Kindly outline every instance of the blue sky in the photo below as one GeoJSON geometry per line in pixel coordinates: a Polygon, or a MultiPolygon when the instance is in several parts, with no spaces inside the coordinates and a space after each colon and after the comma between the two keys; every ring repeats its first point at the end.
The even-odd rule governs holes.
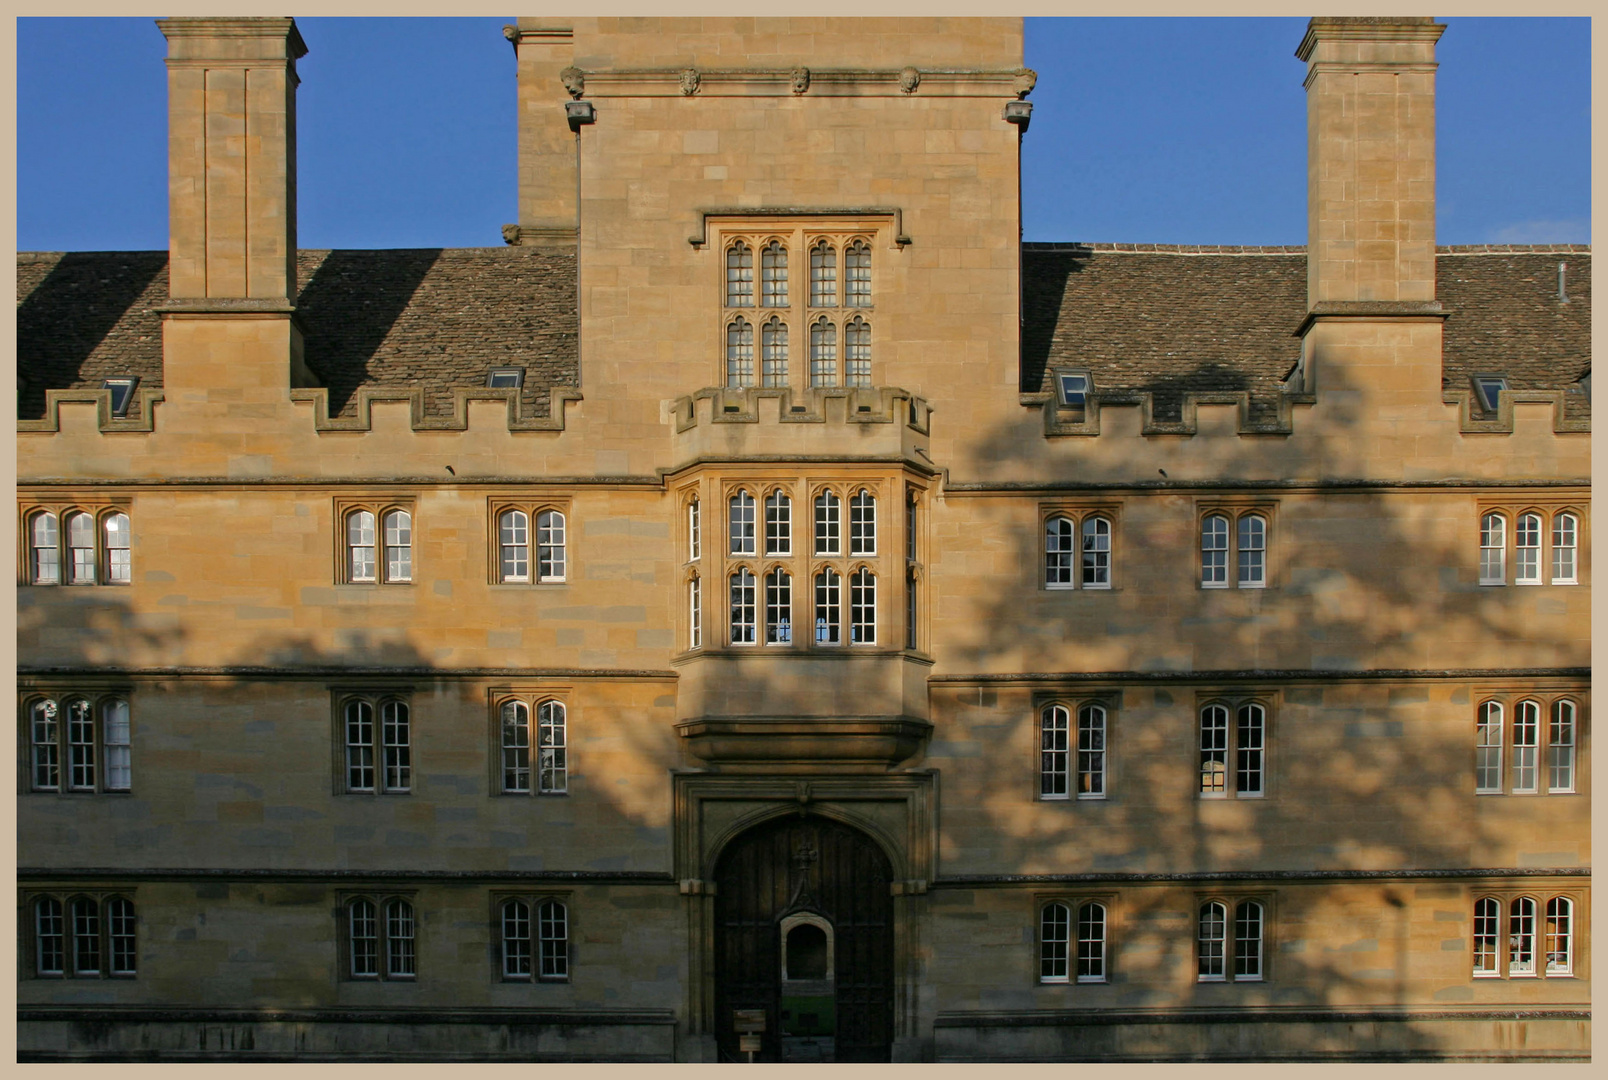
{"type": "MultiPolygon", "coordinates": [[[[1028,19],[1025,62],[1039,72],[1032,124],[1022,149],[1025,239],[1226,244],[1299,244],[1305,241],[1305,67],[1293,57],[1306,20],[1286,19],[1028,19]]],[[[512,18],[396,19],[298,18],[311,52],[299,64],[299,235],[303,247],[495,246],[516,214],[514,56],[499,29],[512,18]]],[[[166,246],[165,41],[150,19],[19,19],[18,24],[18,247],[24,250],[160,249],[166,246]]],[[[1590,33],[1587,19],[1449,19],[1438,49],[1439,241],[1447,244],[1590,242],[1590,33]]]]}

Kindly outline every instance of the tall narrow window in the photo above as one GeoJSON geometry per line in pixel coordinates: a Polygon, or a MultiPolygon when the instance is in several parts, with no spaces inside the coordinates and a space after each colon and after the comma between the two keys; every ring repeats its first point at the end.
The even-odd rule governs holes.
{"type": "Polygon", "coordinates": [[[695,496],[688,505],[689,561],[698,561],[701,556],[701,503],[695,496]]]}
{"type": "Polygon", "coordinates": [[[1047,588],[1074,588],[1073,568],[1075,555],[1074,524],[1068,517],[1050,517],[1046,523],[1045,546],[1045,583],[1047,588]]]}
{"type": "Polygon", "coordinates": [[[1104,517],[1092,516],[1084,519],[1082,526],[1082,576],[1081,583],[1084,588],[1107,589],[1111,587],[1111,522],[1104,517]]]}
{"type": "Polygon", "coordinates": [[[548,900],[541,904],[538,911],[540,958],[540,977],[546,979],[562,979],[567,977],[567,912],[564,904],[555,900],[548,900]]]}
{"type": "Polygon", "coordinates": [[[855,241],[845,250],[845,279],[846,305],[850,307],[870,307],[872,303],[871,298],[871,250],[869,245],[863,241],[855,241]]]}
{"type": "Polygon", "coordinates": [[[822,491],[814,501],[815,528],[814,535],[814,555],[841,555],[840,524],[841,503],[837,496],[831,491],[822,491]]]}
{"type": "Polygon", "coordinates": [[[766,644],[789,645],[792,640],[792,624],[791,576],[786,570],[774,569],[767,573],[765,579],[766,601],[766,644]]]}
{"type": "Polygon", "coordinates": [[[1473,976],[1478,977],[1499,977],[1498,939],[1501,908],[1496,898],[1480,898],[1475,904],[1473,926],[1473,976]]]}
{"type": "Polygon", "coordinates": [[[1505,585],[1505,562],[1506,520],[1501,514],[1489,513],[1482,517],[1479,585],[1505,585]]]}
{"type": "Polygon", "coordinates": [[[754,386],[753,354],[754,346],[753,324],[740,317],[728,324],[726,342],[726,387],[731,388],[741,388],[754,386]]]}
{"type": "Polygon", "coordinates": [[[788,307],[788,250],[777,241],[770,241],[761,252],[761,306],[769,308],[788,307]]]}
{"type": "Polygon", "coordinates": [[[65,925],[62,906],[59,900],[49,897],[39,899],[35,906],[36,932],[36,952],[37,972],[42,975],[65,975],[65,925]]]}
{"type": "Polygon", "coordinates": [[[383,704],[381,709],[382,725],[382,741],[385,790],[393,792],[407,792],[411,786],[410,718],[408,706],[404,702],[390,701],[383,704]]]}
{"type": "Polygon", "coordinates": [[[413,906],[405,900],[393,899],[385,903],[386,921],[387,976],[393,978],[413,978],[416,973],[415,931],[413,906]]]}
{"type": "Polygon", "coordinates": [[[71,901],[73,936],[74,972],[81,975],[99,974],[101,970],[101,944],[99,906],[96,900],[84,896],[71,901]]]}
{"type": "Polygon", "coordinates": [[[850,555],[875,555],[877,546],[876,537],[876,499],[867,489],[861,488],[850,500],[850,555]]]}
{"type": "Polygon", "coordinates": [[[1546,936],[1545,940],[1546,956],[1545,974],[1550,975],[1572,975],[1572,901],[1564,897],[1554,897],[1548,900],[1546,908],[1546,936]]]}
{"type": "Polygon", "coordinates": [[[1540,585],[1542,581],[1541,558],[1541,517],[1533,513],[1525,513],[1517,517],[1515,533],[1515,585],[1540,585]]]}
{"type": "Polygon", "coordinates": [[[747,568],[740,568],[730,576],[730,640],[732,645],[753,645],[756,641],[756,578],[747,568]]]}
{"type": "Polygon", "coordinates": [[[837,350],[835,325],[823,317],[815,322],[810,329],[810,386],[815,387],[831,387],[837,385],[837,350]]]}
{"type": "Polygon", "coordinates": [[[695,576],[688,581],[688,593],[690,628],[689,647],[694,649],[701,648],[701,585],[699,577],[695,576]]]}
{"type": "Polygon", "coordinates": [[[745,490],[740,490],[729,499],[729,553],[733,555],[754,555],[756,551],[755,499],[745,490]]]}
{"type": "Polygon", "coordinates": [[[912,493],[907,497],[906,508],[906,550],[907,560],[914,562],[917,558],[917,518],[918,510],[916,496],[912,493]]]}
{"type": "Polygon", "coordinates": [[[1476,793],[1502,793],[1503,711],[1500,702],[1488,701],[1480,704],[1477,716],[1476,777],[1476,793]]]}
{"type": "Polygon", "coordinates": [[[1069,771],[1069,710],[1062,705],[1051,705],[1041,712],[1040,765],[1041,799],[1063,799],[1068,797],[1069,771]]]}
{"type": "Polygon", "coordinates": [[[1574,584],[1578,582],[1576,565],[1577,543],[1577,519],[1572,513],[1559,513],[1554,516],[1552,528],[1552,584],[1574,584]]]}
{"type": "Polygon", "coordinates": [[[747,244],[739,240],[727,250],[726,307],[753,307],[753,251],[747,244]]]}
{"type": "Polygon", "coordinates": [[[411,580],[411,513],[399,509],[386,512],[383,521],[386,567],[386,580],[392,582],[406,582],[411,580]]]}
{"type": "Polygon", "coordinates": [[[121,700],[108,700],[101,704],[102,734],[105,760],[103,789],[110,791],[128,791],[131,787],[131,743],[128,702],[121,700]]]}
{"type": "Polygon", "coordinates": [[[567,792],[567,719],[565,706],[557,701],[550,700],[541,703],[538,709],[538,791],[543,794],[561,794],[567,792]]]}
{"type": "Polygon", "coordinates": [[[376,578],[376,536],[374,514],[364,509],[347,515],[348,579],[353,582],[374,582],[376,578]]]}
{"type": "Polygon", "coordinates": [[[915,569],[910,567],[907,571],[906,611],[906,648],[913,650],[918,648],[918,577],[915,569]]]}
{"type": "Polygon", "coordinates": [[[1265,712],[1261,705],[1247,704],[1239,708],[1237,717],[1236,762],[1235,780],[1236,792],[1240,797],[1263,795],[1265,738],[1265,712]]]}
{"type": "Polygon", "coordinates": [[[508,510],[499,515],[500,579],[504,582],[529,582],[529,517],[521,510],[508,510]]]}
{"type": "Polygon", "coordinates": [[[115,584],[131,584],[131,535],[129,517],[126,513],[116,512],[106,516],[103,522],[106,536],[106,556],[109,582],[115,584]]]}
{"type": "Polygon", "coordinates": [[[1200,718],[1199,744],[1200,768],[1200,793],[1209,796],[1222,796],[1227,794],[1228,724],[1228,710],[1221,705],[1209,705],[1202,710],[1200,718]]]}
{"type": "Polygon", "coordinates": [[[851,643],[865,645],[876,643],[876,577],[868,568],[860,568],[850,575],[851,627],[851,643]]]}
{"type": "Polygon", "coordinates": [[[60,759],[58,715],[59,707],[55,701],[43,700],[34,702],[30,707],[30,723],[33,784],[35,790],[57,790],[60,785],[60,759]]]}
{"type": "Polygon", "coordinates": [[[1225,954],[1227,915],[1225,905],[1211,900],[1200,907],[1199,914],[1197,943],[1198,981],[1225,981],[1225,954]]]}
{"type": "Polygon", "coordinates": [[[1243,588],[1260,588],[1266,585],[1266,521],[1259,515],[1249,514],[1240,518],[1238,524],[1238,587],[1243,588]]]}
{"type": "Polygon", "coordinates": [[[1548,741],[1549,764],[1549,778],[1548,791],[1554,793],[1574,792],[1575,727],[1575,704],[1568,700],[1558,700],[1552,704],[1548,741]]]}
{"type": "Polygon", "coordinates": [[[1515,793],[1533,793],[1538,791],[1538,766],[1540,719],[1540,705],[1532,699],[1517,703],[1513,724],[1513,774],[1511,791],[1515,793]]]}
{"type": "Polygon", "coordinates": [[[1201,526],[1201,585],[1206,588],[1224,588],[1228,586],[1227,566],[1229,523],[1225,516],[1213,514],[1203,518],[1201,526]]]}
{"type": "Polygon", "coordinates": [[[1047,983],[1063,983],[1069,981],[1070,908],[1065,904],[1056,902],[1045,905],[1041,917],[1040,940],[1040,981],[1047,983]]]}
{"type": "Polygon", "coordinates": [[[502,790],[507,793],[526,793],[530,791],[530,744],[529,707],[522,701],[506,701],[501,707],[502,790]]]}
{"type": "Polygon", "coordinates": [[[73,790],[94,790],[96,775],[96,744],[93,714],[90,704],[87,700],[75,699],[66,704],[68,735],[69,786],[73,790]]]}
{"type": "Polygon", "coordinates": [[[841,577],[828,566],[815,575],[815,641],[817,645],[836,645],[841,643],[841,608],[840,603],[841,577]]]}
{"type": "Polygon", "coordinates": [[[562,582],[566,576],[566,543],[564,514],[555,510],[544,510],[537,514],[538,576],[541,582],[562,582]]]}
{"type": "Polygon", "coordinates": [[[1234,968],[1233,973],[1235,981],[1259,981],[1262,977],[1264,914],[1262,905],[1255,901],[1246,901],[1236,905],[1235,924],[1234,968]]]}
{"type": "Polygon", "coordinates": [[[1535,901],[1528,897],[1519,897],[1512,901],[1510,907],[1508,953],[1508,976],[1532,976],[1536,974],[1535,959],[1535,932],[1536,908],[1535,901]]]}
{"type": "Polygon", "coordinates": [[[1077,982],[1082,983],[1097,983],[1105,981],[1105,934],[1106,922],[1104,905],[1089,902],[1079,908],[1078,927],[1077,982]]]}
{"type": "Polygon", "coordinates": [[[791,498],[779,489],[771,492],[765,499],[765,555],[770,556],[791,556],[791,498]]]}
{"type": "Polygon", "coordinates": [[[97,580],[96,571],[96,546],[95,525],[93,517],[89,513],[78,512],[69,515],[66,519],[70,557],[70,572],[69,583],[74,584],[95,584],[97,580]]]}
{"type": "Polygon", "coordinates": [[[871,330],[868,322],[857,316],[844,326],[845,370],[845,385],[867,387],[872,386],[871,371],[871,330]]]}
{"type": "Polygon", "coordinates": [[[502,906],[502,934],[503,974],[505,978],[530,978],[532,973],[532,947],[529,905],[519,900],[510,900],[502,906]]]}
{"type": "Polygon", "coordinates": [[[1079,709],[1078,742],[1078,797],[1088,799],[1105,798],[1106,746],[1106,710],[1101,705],[1085,705],[1079,709]]]}
{"type": "Polygon", "coordinates": [[[836,252],[828,242],[823,240],[810,249],[810,306],[815,307],[837,307],[837,265],[836,252]]]}
{"type": "Polygon", "coordinates": [[[783,387],[788,385],[789,371],[788,344],[788,325],[774,316],[764,324],[762,330],[762,387],[783,387]]]}
{"type": "Polygon", "coordinates": [[[345,707],[346,762],[347,790],[357,792],[366,792],[375,790],[373,706],[368,701],[352,700],[345,707]]]}
{"type": "Polygon", "coordinates": [[[48,512],[38,512],[30,520],[30,538],[32,554],[32,581],[36,584],[58,584],[60,580],[60,556],[58,524],[56,514],[48,512]]]}

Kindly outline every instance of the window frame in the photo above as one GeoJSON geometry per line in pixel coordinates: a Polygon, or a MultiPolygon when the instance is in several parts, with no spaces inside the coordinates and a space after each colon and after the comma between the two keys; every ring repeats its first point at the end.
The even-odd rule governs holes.
{"type": "Polygon", "coordinates": [[[1105,592],[1118,590],[1116,554],[1121,550],[1120,524],[1121,520],[1120,506],[1112,503],[1074,503],[1054,502],[1041,504],[1039,518],[1040,563],[1038,569],[1038,588],[1043,591],[1062,592],[1080,590],[1105,592]],[[1106,545],[1103,551],[1088,546],[1087,526],[1102,521],[1106,526],[1106,545]],[[1089,555],[1105,555],[1105,581],[1087,581],[1090,572],[1089,555]],[[1069,530],[1064,539],[1068,547],[1052,550],[1052,524],[1057,521],[1067,521],[1069,530]],[[1063,572],[1068,580],[1051,580],[1063,572]],[[1063,566],[1051,560],[1062,560],[1063,566]]]}
{"type": "Polygon", "coordinates": [[[1036,975],[1034,981],[1040,986],[1075,986],[1110,985],[1112,981],[1112,935],[1117,909],[1115,894],[1107,892],[1086,894],[1046,893],[1034,895],[1034,922],[1031,937],[1036,975]],[[1083,914],[1089,908],[1098,908],[1101,916],[1100,938],[1096,939],[1099,945],[1099,973],[1083,973],[1084,959],[1083,914]],[[1065,911],[1065,938],[1051,938],[1047,932],[1050,914],[1055,907],[1065,911]],[[1049,955],[1053,945],[1061,945],[1062,956],[1049,955]],[[1064,969],[1058,974],[1046,968],[1057,963],[1064,969]]]}
{"type": "Polygon", "coordinates": [[[1471,919],[1465,941],[1468,948],[1468,970],[1472,980],[1512,980],[1579,979],[1588,978],[1589,948],[1582,948],[1583,914],[1588,908],[1581,890],[1572,886],[1540,885],[1473,886],[1468,893],[1468,909],[1471,919]],[[1523,900],[1530,903],[1530,964],[1528,968],[1514,963],[1516,911],[1523,900]],[[1553,944],[1560,936],[1550,930],[1553,909],[1560,900],[1569,905],[1566,935],[1566,967],[1553,969],[1553,944]],[[1485,903],[1495,906],[1495,934],[1481,933],[1490,928],[1479,912],[1485,903]],[[1478,967],[1482,956],[1490,958],[1490,967],[1478,967]],[[1488,951],[1481,951],[1482,942],[1488,945],[1488,951]]]}
{"type": "Polygon", "coordinates": [[[343,796],[375,797],[410,796],[413,792],[412,781],[416,772],[415,753],[415,720],[412,713],[413,687],[342,687],[332,688],[333,748],[335,794],[343,796]],[[367,743],[352,742],[348,714],[352,706],[363,705],[369,710],[369,734],[367,743]],[[398,744],[388,743],[387,711],[397,706],[406,709],[407,742],[398,744]],[[372,787],[352,786],[353,768],[367,768],[372,775],[372,787]],[[368,765],[354,765],[351,751],[359,746],[369,751],[368,765]],[[402,779],[400,784],[392,784],[393,775],[402,779]],[[394,746],[402,752],[396,755],[389,752],[394,746]]]}
{"type": "Polygon", "coordinates": [[[566,586],[577,577],[575,546],[568,543],[573,523],[572,500],[566,497],[544,493],[528,497],[490,496],[487,505],[487,581],[491,586],[539,589],[566,586]],[[560,542],[556,545],[559,573],[546,575],[542,574],[544,552],[555,545],[542,543],[542,516],[555,513],[559,519],[560,542]],[[512,513],[524,514],[524,543],[504,544],[502,536],[503,516],[512,513]],[[504,549],[523,550],[524,575],[514,575],[504,571],[504,549]]]}
{"type": "Polygon", "coordinates": [[[571,792],[570,783],[575,775],[570,755],[574,710],[573,685],[543,685],[494,686],[487,691],[489,725],[489,791],[496,797],[566,798],[571,792]],[[508,744],[504,714],[512,705],[524,710],[524,746],[508,744]],[[524,750],[523,764],[509,768],[509,750],[524,750]],[[526,787],[509,787],[509,772],[523,773],[526,787]],[[559,742],[544,741],[550,738],[563,740],[559,742]]]}
{"type": "Polygon", "coordinates": [[[1038,802],[1104,802],[1111,798],[1113,768],[1111,732],[1119,694],[1090,694],[1049,694],[1035,698],[1038,802]],[[1101,747],[1087,750],[1083,744],[1085,714],[1100,717],[1101,747]],[[1093,772],[1085,768],[1085,755],[1099,755],[1099,769],[1093,772]],[[1052,725],[1055,711],[1065,713],[1065,723],[1057,732],[1052,725]],[[1085,784],[1085,775],[1098,778],[1098,791],[1092,790],[1093,782],[1085,784]],[[1047,739],[1060,745],[1046,745],[1047,739]]]}
{"type": "Polygon", "coordinates": [[[1584,506],[1572,498],[1521,502],[1481,499],[1476,504],[1477,559],[1475,569],[1477,585],[1484,588],[1554,586],[1577,586],[1585,583],[1582,564],[1589,554],[1589,540],[1584,534],[1588,518],[1584,506]],[[1531,518],[1536,522],[1533,544],[1519,542],[1530,538],[1523,524],[1531,518]],[[1559,559],[1566,550],[1569,554],[1567,574],[1559,559]],[[1500,522],[1500,529],[1493,533],[1490,523],[1494,519],[1500,522]],[[1565,534],[1573,541],[1566,545],[1559,541],[1565,534]],[[1567,522],[1570,527],[1566,533],[1562,526],[1567,522]],[[1534,553],[1528,559],[1524,552],[1534,553]],[[1527,566],[1533,558],[1533,568],[1527,566]]]}
{"type": "Polygon", "coordinates": [[[1273,932],[1275,925],[1274,897],[1268,892],[1227,890],[1196,893],[1193,919],[1195,984],[1199,985],[1244,983],[1263,984],[1272,982],[1273,932]],[[1259,919],[1256,958],[1258,971],[1244,974],[1237,972],[1243,953],[1240,942],[1248,939],[1241,937],[1241,913],[1251,905],[1258,909],[1259,919]],[[1220,906],[1224,912],[1222,938],[1209,940],[1203,933],[1206,909],[1210,905],[1220,906]],[[1209,941],[1220,941],[1221,951],[1218,957],[1222,970],[1216,974],[1203,971],[1204,947],[1209,941]]]}
{"type": "Polygon", "coordinates": [[[1590,756],[1585,744],[1587,691],[1578,687],[1554,687],[1546,689],[1472,687],[1474,795],[1533,797],[1581,794],[1581,762],[1590,756]],[[1521,743],[1520,709],[1526,706],[1534,706],[1534,743],[1521,743]],[[1570,741],[1564,745],[1554,741],[1560,709],[1565,706],[1570,712],[1570,741]],[[1533,776],[1533,786],[1519,786],[1524,767],[1520,750],[1533,750],[1528,767],[1533,776]],[[1567,785],[1555,784],[1559,760],[1567,757],[1567,785]],[[1491,734],[1487,717],[1491,708],[1496,709],[1496,744],[1488,743],[1491,734]]]}
{"type": "Polygon", "coordinates": [[[25,890],[20,897],[21,905],[19,963],[24,978],[46,980],[132,980],[138,977],[142,931],[136,887],[109,889],[87,889],[70,886],[49,885],[41,888],[25,890]],[[78,961],[78,946],[75,919],[75,907],[85,901],[95,906],[96,966],[92,969],[82,967],[78,961]],[[60,917],[60,970],[45,969],[40,921],[40,907],[47,902],[55,904],[60,917]],[[110,909],[114,903],[126,904],[133,921],[132,934],[116,934],[110,909]],[[127,948],[132,954],[132,966],[123,969],[116,966],[121,952],[118,942],[120,938],[133,938],[127,948]]]}
{"type": "Polygon", "coordinates": [[[1195,706],[1196,798],[1207,801],[1268,799],[1271,794],[1271,757],[1277,701],[1274,694],[1230,692],[1200,693],[1195,706]],[[1222,710],[1224,714],[1223,747],[1206,747],[1205,718],[1209,710],[1222,710]],[[1207,753],[1222,754],[1223,786],[1221,790],[1208,790],[1205,786],[1207,753]],[[1259,746],[1247,746],[1245,717],[1260,712],[1259,746]],[[1245,763],[1249,753],[1260,753],[1256,771],[1261,785],[1253,789],[1244,785],[1244,778],[1249,771],[1245,763]]]}
{"type": "Polygon", "coordinates": [[[335,580],[337,584],[367,587],[412,585],[416,578],[416,499],[410,496],[344,497],[334,499],[335,543],[335,580]],[[358,577],[353,567],[352,554],[354,549],[349,532],[350,521],[354,515],[367,512],[373,516],[374,525],[373,562],[374,568],[372,577],[358,577]],[[397,512],[408,516],[408,541],[406,545],[388,545],[388,518],[397,512]],[[407,551],[406,577],[392,570],[390,553],[393,546],[407,551]]]}
{"type": "Polygon", "coordinates": [[[337,894],[337,926],[339,978],[341,982],[364,983],[401,983],[416,984],[419,980],[420,939],[423,921],[416,899],[417,889],[370,889],[366,890],[340,890],[337,894]],[[375,936],[374,971],[370,973],[357,973],[354,925],[354,910],[359,903],[369,904],[373,911],[375,936]],[[412,933],[407,936],[393,935],[391,909],[393,904],[405,904],[409,910],[412,933]],[[395,970],[393,943],[411,942],[411,971],[395,970]]]}
{"type": "Polygon", "coordinates": [[[136,545],[132,525],[132,498],[88,500],[67,496],[59,498],[35,498],[19,502],[17,564],[19,586],[70,587],[114,586],[129,587],[133,585],[133,555],[136,545]],[[68,518],[80,514],[90,516],[94,543],[92,550],[93,568],[90,580],[75,580],[73,547],[68,518]],[[51,545],[35,544],[35,521],[47,516],[54,522],[55,542],[51,545]],[[128,547],[113,546],[109,533],[109,523],[119,515],[126,521],[128,547]],[[40,572],[37,553],[46,550],[55,551],[55,580],[45,579],[40,572]],[[117,575],[116,566],[126,567],[126,577],[117,575]],[[128,553],[124,559],[114,559],[113,551],[128,553]]]}
{"type": "Polygon", "coordinates": [[[491,893],[492,956],[494,971],[493,981],[500,983],[567,983],[573,980],[577,936],[571,893],[566,890],[524,891],[498,891],[491,893]],[[505,910],[514,903],[525,905],[528,936],[520,939],[528,943],[528,957],[530,969],[528,973],[509,973],[508,937],[505,932],[505,910]],[[558,940],[561,945],[554,958],[561,962],[562,971],[551,973],[543,971],[549,956],[544,946],[549,939],[544,937],[543,912],[548,904],[558,905],[564,919],[564,937],[558,940]]]}
{"type": "Polygon", "coordinates": [[[1274,541],[1277,524],[1274,504],[1264,501],[1240,503],[1218,501],[1197,504],[1194,537],[1195,579],[1199,591],[1244,590],[1263,590],[1276,588],[1276,552],[1274,541]],[[1222,548],[1206,548],[1206,523],[1213,518],[1225,519],[1226,525],[1222,548]],[[1257,517],[1262,521],[1261,548],[1245,547],[1243,532],[1245,521],[1257,517]],[[1207,579],[1207,552],[1222,553],[1223,580],[1207,579]],[[1260,554],[1261,578],[1243,580],[1249,564],[1246,556],[1254,551],[1260,554]]]}
{"type": "Polygon", "coordinates": [[[63,796],[133,795],[133,732],[132,687],[119,684],[89,688],[22,688],[17,726],[22,793],[63,796]],[[90,714],[90,741],[75,743],[68,709],[72,703],[85,702],[90,714]],[[74,746],[88,746],[90,784],[74,784],[73,769],[86,767],[74,763],[74,746]],[[39,740],[34,713],[37,706],[52,706],[55,715],[46,721],[54,727],[52,739],[39,740]],[[122,706],[126,743],[111,740],[109,733],[112,709],[122,706]],[[126,786],[114,786],[114,756],[123,756],[128,781],[126,786]],[[54,769],[56,784],[40,784],[40,767],[54,769]],[[125,747],[124,755],[113,755],[114,747],[125,747]],[[39,750],[48,746],[54,753],[41,756],[39,750]],[[41,761],[41,757],[53,757],[53,761],[41,761]]]}

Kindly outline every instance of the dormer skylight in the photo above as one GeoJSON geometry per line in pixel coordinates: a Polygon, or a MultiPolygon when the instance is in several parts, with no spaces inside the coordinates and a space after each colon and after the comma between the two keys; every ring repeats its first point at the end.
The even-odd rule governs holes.
{"type": "Polygon", "coordinates": [[[1498,409],[1500,392],[1509,389],[1507,377],[1498,375],[1474,375],[1473,380],[1480,405],[1484,411],[1495,413],[1498,409]]]}
{"type": "Polygon", "coordinates": [[[112,377],[103,380],[101,388],[111,390],[111,409],[113,417],[126,418],[133,394],[139,382],[139,377],[112,377]]]}
{"type": "Polygon", "coordinates": [[[1092,379],[1088,371],[1062,370],[1055,373],[1058,401],[1061,407],[1079,412],[1083,411],[1086,407],[1088,396],[1092,389],[1092,379]]]}
{"type": "Polygon", "coordinates": [[[487,387],[492,388],[511,388],[518,389],[522,388],[525,371],[524,367],[499,367],[490,369],[487,378],[487,387]]]}

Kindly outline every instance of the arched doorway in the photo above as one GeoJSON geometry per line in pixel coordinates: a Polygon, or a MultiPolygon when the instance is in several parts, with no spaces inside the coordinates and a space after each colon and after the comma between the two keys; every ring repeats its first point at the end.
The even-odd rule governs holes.
{"type": "Polygon", "coordinates": [[[756,1061],[811,1059],[823,1051],[839,1062],[889,1061],[893,1034],[893,910],[890,860],[875,841],[857,830],[820,816],[792,814],[757,825],[728,844],[716,867],[715,921],[716,1033],[722,1060],[743,1061],[733,1011],[763,1009],[766,1026],[756,1061]],[[801,970],[795,965],[784,1010],[783,921],[795,948],[823,948],[830,938],[831,959],[829,984],[806,997],[799,995],[801,970]],[[819,946],[813,941],[816,931],[824,937],[819,946]]]}

